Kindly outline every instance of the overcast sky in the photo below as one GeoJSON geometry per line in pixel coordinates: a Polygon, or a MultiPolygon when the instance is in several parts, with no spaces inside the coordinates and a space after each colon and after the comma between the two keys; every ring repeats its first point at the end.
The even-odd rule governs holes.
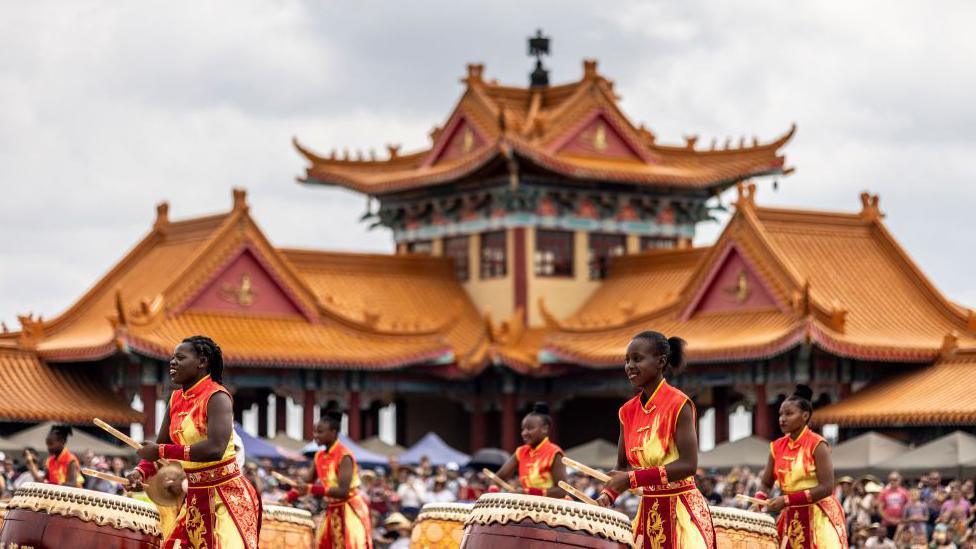
{"type": "MultiPolygon", "coordinates": [[[[685,134],[699,134],[702,142],[743,135],[772,139],[797,121],[799,132],[784,151],[797,172],[773,191],[771,180],[760,183],[759,203],[856,211],[862,189],[879,193],[890,229],[938,286],[956,301],[976,306],[972,245],[976,166],[976,43],[970,27],[976,19],[976,4],[969,2],[859,2],[524,1],[460,2],[299,2],[270,0],[122,2],[36,0],[0,3],[0,300],[0,318],[15,328],[15,314],[30,311],[52,317],[72,303],[149,230],[157,201],[170,200],[173,219],[227,210],[232,186],[247,187],[254,217],[277,245],[365,251],[391,251],[391,236],[385,231],[368,232],[358,221],[366,199],[341,190],[303,187],[294,182],[305,166],[290,144],[293,135],[320,152],[342,147],[383,150],[390,141],[411,150],[426,145],[431,126],[443,123],[462,89],[458,81],[467,62],[485,61],[487,77],[523,86],[531,67],[524,39],[539,26],[553,37],[552,80],[557,83],[578,79],[583,58],[598,58],[601,72],[616,82],[625,112],[654,131],[661,141],[679,143],[685,134]]],[[[720,226],[701,226],[700,244],[713,240],[720,226]]]]}

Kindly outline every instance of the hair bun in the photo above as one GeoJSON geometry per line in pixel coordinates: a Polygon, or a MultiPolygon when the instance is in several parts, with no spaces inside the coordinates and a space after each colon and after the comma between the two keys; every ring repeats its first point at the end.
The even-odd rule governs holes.
{"type": "Polygon", "coordinates": [[[531,413],[536,414],[545,415],[549,415],[550,409],[548,403],[539,401],[533,404],[531,413]]]}
{"type": "Polygon", "coordinates": [[[793,395],[808,401],[812,401],[814,394],[813,390],[809,386],[802,384],[797,385],[793,395]]]}
{"type": "Polygon", "coordinates": [[[338,422],[342,422],[343,413],[338,410],[327,410],[324,414],[326,418],[338,422]]]}

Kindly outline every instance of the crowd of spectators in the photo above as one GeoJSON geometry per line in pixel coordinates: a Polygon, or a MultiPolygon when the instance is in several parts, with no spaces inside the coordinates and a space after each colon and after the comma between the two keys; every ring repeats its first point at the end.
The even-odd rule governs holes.
{"type": "MultiPolygon", "coordinates": [[[[836,495],[844,509],[851,547],[912,549],[921,548],[959,548],[976,549],[976,529],[973,525],[976,495],[973,479],[945,479],[936,471],[907,482],[898,472],[892,472],[884,482],[870,475],[858,478],[842,477],[837,480],[836,495]]],[[[360,470],[360,490],[370,503],[376,546],[396,548],[406,545],[412,523],[424,504],[435,502],[473,501],[490,488],[490,483],[478,470],[461,468],[454,464],[435,466],[425,459],[417,466],[404,466],[392,457],[386,467],[360,470]]],[[[751,496],[761,489],[760,472],[744,468],[736,468],[724,474],[699,470],[698,485],[711,505],[748,509],[749,503],[736,498],[737,493],[751,496]]],[[[310,463],[277,466],[266,460],[245,463],[245,475],[257,488],[267,503],[284,502],[288,487],[270,475],[273,470],[292,478],[306,478],[310,463]]],[[[42,468],[44,463],[33,449],[26,449],[22,455],[0,454],[0,499],[8,499],[19,486],[36,479],[27,465],[26,455],[31,452],[42,468]]],[[[122,476],[133,463],[121,457],[107,458],[84,452],[79,455],[82,466],[122,476]]],[[[602,486],[587,476],[571,474],[569,482],[584,493],[596,499],[602,486]]],[[[108,493],[125,494],[124,486],[92,477],[84,477],[85,488],[108,493]]],[[[625,492],[616,504],[618,510],[632,517],[636,514],[639,498],[625,492]]],[[[322,501],[307,496],[295,503],[318,516],[322,510],[322,501]]]]}

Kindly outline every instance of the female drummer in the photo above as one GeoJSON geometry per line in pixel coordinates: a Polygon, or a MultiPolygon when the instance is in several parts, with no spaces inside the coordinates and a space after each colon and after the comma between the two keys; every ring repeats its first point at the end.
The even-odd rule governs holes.
{"type": "Polygon", "coordinates": [[[776,481],[784,494],[773,499],[766,508],[771,513],[781,512],[777,525],[781,543],[794,547],[810,549],[847,548],[847,537],[844,514],[841,506],[833,495],[834,483],[832,462],[829,447],[821,436],[810,430],[808,426],[813,410],[811,402],[812,390],[804,385],[799,385],[793,395],[787,398],[780,407],[779,424],[785,435],[771,443],[771,452],[761,481],[767,491],[776,481]]]}
{"type": "Polygon", "coordinates": [[[287,494],[288,501],[294,501],[303,495],[313,495],[326,498],[328,504],[320,531],[318,549],[371,549],[373,545],[372,539],[370,513],[366,501],[359,493],[360,481],[357,464],[351,452],[338,438],[341,427],[342,413],[331,411],[325,414],[315,426],[314,439],[323,448],[315,453],[314,466],[305,482],[301,482],[287,494]]]}
{"type": "Polygon", "coordinates": [[[519,447],[509,460],[498,470],[498,476],[504,480],[509,479],[517,470],[522,493],[559,498],[565,497],[565,491],[558,486],[558,481],[566,481],[566,471],[561,459],[564,453],[560,447],[549,440],[549,434],[552,424],[548,404],[538,401],[522,421],[521,436],[525,444],[519,447]]]}
{"type": "Polygon", "coordinates": [[[698,453],[695,406],[685,394],[668,384],[664,377],[679,372],[684,365],[684,341],[675,337],[668,338],[658,332],[648,331],[635,335],[627,348],[624,371],[632,385],[640,389],[640,393],[619,409],[620,431],[618,442],[618,470],[610,473],[610,479],[597,501],[604,506],[611,506],[622,490],[639,489],[642,495],[634,528],[634,537],[643,548],[697,548],[714,549],[717,543],[707,501],[694,484],[698,453]]]}
{"type": "Polygon", "coordinates": [[[233,417],[232,398],[221,384],[223,364],[221,349],[212,339],[202,336],[185,338],[176,348],[169,364],[170,379],[179,388],[172,393],[168,411],[163,420],[156,443],[147,442],[136,452],[144,460],[127,476],[136,488],[156,474],[155,461],[161,458],[179,461],[186,473],[187,493],[178,515],[176,525],[163,543],[163,547],[257,549],[261,516],[261,502],[252,485],[243,477],[236,459],[233,440],[233,417]]]}
{"type": "Polygon", "coordinates": [[[71,426],[63,425],[53,425],[50,430],[45,440],[49,456],[46,463],[46,474],[41,473],[37,468],[33,455],[27,452],[27,467],[36,481],[68,486],[81,487],[83,483],[80,468],[80,463],[77,457],[66,448],[66,441],[73,431],[71,426]]]}

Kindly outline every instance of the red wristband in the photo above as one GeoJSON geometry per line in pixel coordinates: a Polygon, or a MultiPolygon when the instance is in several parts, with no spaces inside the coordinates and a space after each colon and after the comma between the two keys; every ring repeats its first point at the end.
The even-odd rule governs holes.
{"type": "Polygon", "coordinates": [[[798,506],[805,505],[810,503],[810,496],[809,491],[805,490],[804,491],[792,493],[787,495],[786,499],[789,506],[798,506]]]}
{"type": "Polygon", "coordinates": [[[526,489],[524,493],[530,495],[540,496],[544,496],[546,491],[542,490],[544,489],[531,487],[526,489]]]}
{"type": "Polygon", "coordinates": [[[757,491],[754,495],[755,500],[756,499],[762,500],[766,500],[768,499],[768,495],[764,492],[760,491],[757,491]]]}
{"type": "Polygon", "coordinates": [[[186,461],[190,461],[189,451],[190,447],[189,445],[169,444],[159,445],[159,452],[160,458],[179,460],[186,461]]]}
{"type": "Polygon", "coordinates": [[[601,493],[606,494],[610,499],[611,503],[614,503],[619,497],[619,493],[605,486],[601,493]]]}
{"type": "Polygon", "coordinates": [[[326,493],[326,490],[324,486],[320,484],[315,484],[310,486],[310,491],[309,493],[315,496],[320,497],[325,497],[326,493]]]}
{"type": "Polygon", "coordinates": [[[669,483],[664,466],[658,466],[644,469],[640,469],[633,471],[634,476],[633,481],[634,487],[657,486],[665,485],[669,483]]]}
{"type": "Polygon", "coordinates": [[[289,502],[292,502],[298,499],[300,496],[299,492],[295,489],[293,488],[287,492],[285,499],[289,502]]]}
{"type": "Polygon", "coordinates": [[[153,477],[156,473],[158,469],[155,463],[147,460],[143,460],[137,465],[136,470],[140,471],[143,477],[144,481],[148,480],[153,477]]]}

